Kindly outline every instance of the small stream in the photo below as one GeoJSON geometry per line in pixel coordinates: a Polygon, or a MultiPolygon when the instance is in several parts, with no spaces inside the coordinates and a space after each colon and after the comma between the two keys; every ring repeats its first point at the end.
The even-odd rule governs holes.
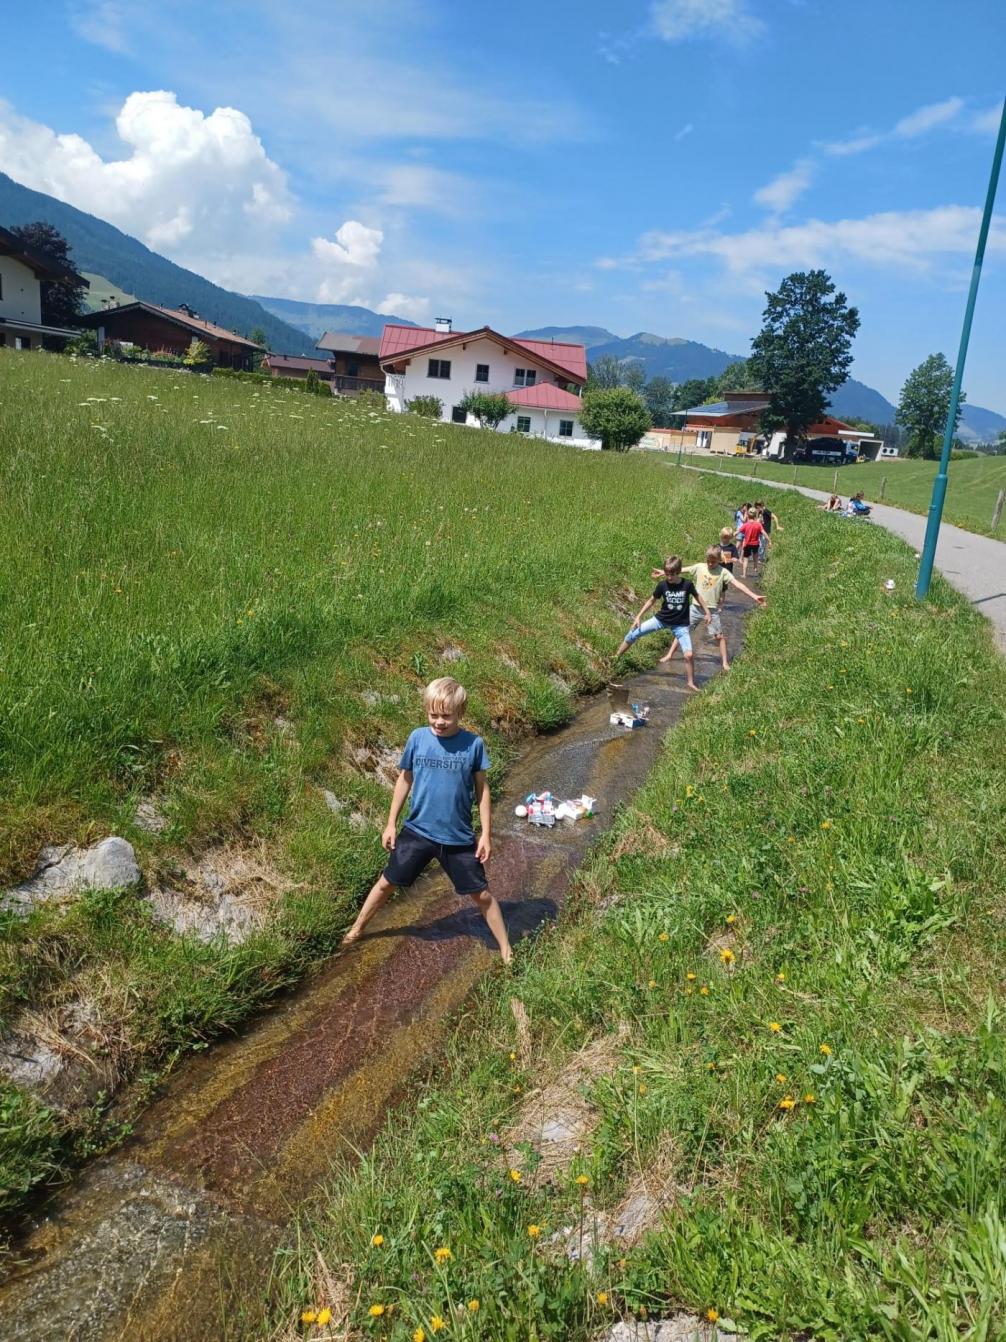
{"type": "MultiPolygon", "coordinates": [[[[358,946],[331,959],[325,969],[235,1038],[192,1058],[173,1075],[122,1148],[94,1162],[49,1208],[16,1248],[14,1268],[0,1285],[1,1342],[126,1342],[200,1342],[241,1334],[241,1313],[260,1299],[273,1254],[297,1211],[314,1195],[334,1156],[364,1148],[439,1051],[443,1024],[498,961],[490,936],[473,904],[459,900],[436,868],[408,894],[383,908],[358,946]]],[[[689,698],[679,660],[668,673],[654,670],[625,681],[631,699],[651,704],[650,726],[630,732],[608,723],[610,706],[604,694],[582,701],[574,719],[559,732],[531,740],[509,771],[505,794],[495,808],[494,852],[489,874],[514,942],[556,914],[588,849],[645,779],[689,698]],[[597,818],[538,830],[513,816],[515,802],[545,787],[558,796],[594,795],[600,800],[597,818]]],[[[701,683],[719,668],[710,644],[697,644],[696,671],[701,683]]],[[[740,650],[743,620],[736,604],[723,619],[733,654],[740,650]]]]}

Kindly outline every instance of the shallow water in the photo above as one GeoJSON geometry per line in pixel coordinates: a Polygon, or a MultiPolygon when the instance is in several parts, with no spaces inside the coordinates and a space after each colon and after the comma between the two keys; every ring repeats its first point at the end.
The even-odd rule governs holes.
{"type": "MultiPolygon", "coordinates": [[[[93,1342],[194,1342],[253,1334],[253,1322],[241,1320],[248,1301],[260,1299],[272,1255],[293,1215],[312,1195],[336,1155],[363,1148],[441,1048],[439,1024],[464,1001],[478,979],[498,963],[493,941],[473,904],[457,898],[438,870],[380,912],[357,947],[333,957],[326,969],[235,1038],[193,1058],[175,1073],[123,1148],[95,1162],[50,1208],[17,1248],[14,1267],[0,1287],[0,1339],[34,1342],[56,1338],[93,1342]]],[[[556,914],[589,847],[610,823],[616,805],[630,798],[651,771],[664,736],[689,701],[679,660],[669,673],[652,671],[626,681],[630,698],[652,705],[650,726],[631,731],[609,725],[606,696],[585,700],[567,728],[529,742],[508,774],[505,795],[495,808],[494,853],[488,874],[514,941],[556,914]],[[537,830],[512,814],[524,794],[545,788],[562,797],[587,793],[599,799],[597,818],[537,830]]],[[[723,619],[733,651],[741,647],[741,615],[734,605],[723,619]]],[[[718,660],[700,643],[696,664],[699,683],[714,673],[718,660]]]]}

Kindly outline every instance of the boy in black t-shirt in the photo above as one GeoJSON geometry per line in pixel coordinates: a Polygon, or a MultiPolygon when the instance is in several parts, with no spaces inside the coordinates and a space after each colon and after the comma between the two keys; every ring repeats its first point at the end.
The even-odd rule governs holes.
{"type": "Polygon", "coordinates": [[[666,559],[663,568],[663,577],[638,613],[615,655],[620,656],[639,638],[662,630],[673,634],[678,641],[684,654],[687,686],[690,690],[697,690],[693,671],[694,661],[690,632],[690,608],[693,600],[702,610],[708,623],[711,613],[691,580],[681,577],[682,562],[679,556],[671,556],[666,559]],[[644,622],[644,617],[655,604],[657,608],[657,614],[644,622]]]}

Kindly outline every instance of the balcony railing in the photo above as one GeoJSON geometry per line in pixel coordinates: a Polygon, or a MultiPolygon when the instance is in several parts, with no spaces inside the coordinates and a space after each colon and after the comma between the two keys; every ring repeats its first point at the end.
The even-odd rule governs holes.
{"type": "Polygon", "coordinates": [[[363,391],[375,391],[383,394],[385,389],[385,382],[383,378],[379,379],[345,375],[333,375],[332,384],[335,391],[342,394],[352,394],[363,391]]]}

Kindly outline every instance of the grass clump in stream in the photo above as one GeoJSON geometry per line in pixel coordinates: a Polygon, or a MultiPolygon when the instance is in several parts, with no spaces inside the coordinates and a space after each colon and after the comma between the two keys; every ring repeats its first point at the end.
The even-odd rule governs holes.
{"type": "Polygon", "coordinates": [[[519,951],[516,983],[488,982],[448,1042],[441,1069],[398,1113],[359,1168],[342,1167],[276,1268],[271,1294],[278,1333],[326,1289],[324,1264],[348,1264],[348,1280],[328,1303],[368,1336],[405,1340],[442,1318],[445,1337],[589,1340],[616,1317],[663,1317],[681,1309],[734,1324],[752,1338],[990,1339],[1006,1334],[1006,1037],[1002,997],[1006,783],[992,756],[1006,718],[1006,671],[982,619],[940,582],[928,607],[911,600],[912,554],[877,528],[835,526],[803,501],[793,501],[769,579],[770,607],[752,623],[744,657],[691,707],[649,781],[588,869],[561,925],[519,951]],[[534,1149],[506,1153],[507,1134],[533,1090],[553,1082],[575,1049],[607,1036],[617,1061],[585,1088],[594,1114],[577,1155],[553,1183],[537,1186],[534,1149]],[[572,1262],[567,1254],[640,1178],[657,1174],[667,1200],[637,1243],[605,1238],[590,1261],[572,1262]],[[512,994],[524,1003],[532,1029],[523,1039],[509,1007],[512,994]]]}
{"type": "Polygon", "coordinates": [[[0,438],[3,654],[0,664],[0,890],[29,875],[43,844],[92,842],[114,831],[134,843],[148,887],[186,890],[192,864],[208,857],[265,873],[248,883],[262,926],[243,945],[179,935],[156,919],[140,893],[89,896],[66,912],[44,907],[27,919],[0,914],[0,1036],[27,1057],[26,1031],[66,1059],[83,1050],[95,1065],[60,1103],[31,1100],[23,1085],[0,1089],[0,1213],[16,1210],[25,1194],[102,1139],[91,1118],[127,1080],[153,1075],[178,1053],[227,1031],[332,949],[383,858],[379,841],[388,795],[378,773],[421,718],[419,687],[448,668],[467,683],[472,724],[490,740],[498,778],[521,736],[567,719],[575,692],[601,684],[601,656],[615,646],[650,566],[670,544],[698,552],[725,515],[719,490],[696,479],[672,481],[661,462],[625,460],[388,413],[371,405],[310,397],[267,386],[0,350],[0,438]],[[155,834],[137,824],[138,803],[153,804],[164,825],[155,834]]]}

